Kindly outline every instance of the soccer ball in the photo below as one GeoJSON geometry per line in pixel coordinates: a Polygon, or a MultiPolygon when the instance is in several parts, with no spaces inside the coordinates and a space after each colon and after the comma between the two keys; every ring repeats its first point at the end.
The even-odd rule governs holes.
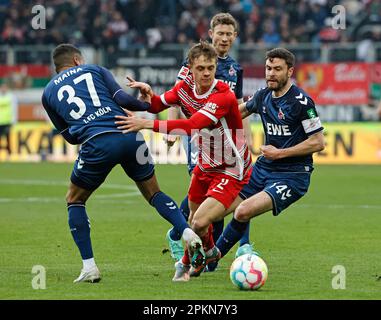
{"type": "Polygon", "coordinates": [[[268,273],[268,269],[266,264],[262,258],[254,254],[245,254],[240,256],[234,260],[230,268],[230,278],[233,284],[240,289],[245,290],[256,290],[263,286],[267,279],[268,273]]]}

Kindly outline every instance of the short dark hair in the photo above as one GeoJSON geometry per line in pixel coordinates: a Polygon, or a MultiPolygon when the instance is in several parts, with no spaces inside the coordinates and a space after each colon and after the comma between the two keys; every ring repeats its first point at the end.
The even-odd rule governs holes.
{"type": "Polygon", "coordinates": [[[266,61],[268,58],[271,62],[273,60],[271,59],[277,58],[285,60],[286,64],[287,64],[288,68],[294,67],[295,65],[295,57],[293,53],[288,50],[284,48],[275,48],[271,50],[266,52],[266,61]]]}
{"type": "Polygon", "coordinates": [[[218,13],[212,17],[210,24],[210,28],[213,30],[217,25],[233,25],[235,31],[238,31],[238,24],[235,18],[229,13],[218,13]]]}
{"type": "Polygon", "coordinates": [[[59,45],[54,49],[53,54],[53,61],[57,72],[59,70],[63,67],[71,64],[73,56],[76,55],[82,56],[82,54],[80,50],[73,45],[71,44],[64,43],[59,45]]]}
{"type": "Polygon", "coordinates": [[[217,62],[217,58],[218,56],[216,51],[214,47],[208,42],[204,40],[200,40],[200,42],[192,47],[189,51],[188,54],[188,58],[189,64],[193,64],[194,60],[198,58],[202,55],[204,55],[207,59],[214,60],[217,62]]]}

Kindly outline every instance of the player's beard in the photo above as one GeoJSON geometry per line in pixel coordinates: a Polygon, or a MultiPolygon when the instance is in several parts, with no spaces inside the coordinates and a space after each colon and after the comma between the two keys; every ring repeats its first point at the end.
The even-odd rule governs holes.
{"type": "Polygon", "coordinates": [[[269,89],[275,92],[278,92],[282,90],[286,85],[288,81],[288,79],[286,75],[285,77],[278,79],[267,79],[266,82],[269,89]],[[269,84],[269,80],[276,81],[276,85],[274,87],[274,85],[270,87],[269,84]]]}

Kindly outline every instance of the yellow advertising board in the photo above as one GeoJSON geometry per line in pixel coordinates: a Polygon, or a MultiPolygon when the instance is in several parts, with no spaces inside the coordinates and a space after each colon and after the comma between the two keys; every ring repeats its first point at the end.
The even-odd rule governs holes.
{"type": "Polygon", "coordinates": [[[332,124],[324,125],[325,129],[326,143],[326,149],[322,152],[315,154],[314,159],[316,163],[333,164],[381,164],[381,123],[349,123],[347,124],[332,124]]]}
{"type": "MultiPolygon", "coordinates": [[[[370,123],[365,122],[363,123],[324,123],[326,142],[326,147],[324,151],[314,155],[315,163],[330,164],[381,164],[381,123],[374,122],[370,123]]],[[[77,157],[78,147],[70,145],[64,141],[60,135],[53,135],[51,124],[44,122],[33,122],[29,123],[20,123],[12,127],[10,141],[11,139],[11,155],[7,154],[5,137],[2,137],[0,141],[0,161],[38,161],[45,160],[49,161],[70,162],[74,161],[77,157]]],[[[161,134],[145,131],[144,135],[156,163],[186,163],[186,157],[180,142],[168,151],[161,134]]],[[[264,142],[263,126],[259,123],[252,123],[253,145],[254,151],[253,160],[259,155],[259,148],[264,142]]]]}
{"type": "Polygon", "coordinates": [[[78,148],[78,146],[74,146],[67,143],[60,134],[54,134],[52,126],[46,122],[22,122],[15,125],[11,128],[10,140],[11,154],[8,155],[5,144],[6,142],[4,137],[1,137],[0,144],[0,161],[30,162],[35,162],[43,160],[63,162],[71,162],[76,159],[78,148]]]}

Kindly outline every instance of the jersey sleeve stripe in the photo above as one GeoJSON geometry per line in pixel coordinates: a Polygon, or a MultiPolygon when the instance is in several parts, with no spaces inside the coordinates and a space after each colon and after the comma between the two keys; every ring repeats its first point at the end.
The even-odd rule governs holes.
{"type": "Polygon", "coordinates": [[[112,97],[114,100],[114,98],[118,92],[122,90],[123,89],[121,89],[117,90],[113,95],[112,97]]]}
{"type": "Polygon", "coordinates": [[[212,120],[216,125],[218,121],[218,119],[217,118],[206,111],[204,110],[199,110],[198,112],[206,116],[212,120]]]}
{"type": "Polygon", "coordinates": [[[174,107],[178,105],[175,104],[169,104],[166,100],[164,94],[161,94],[160,97],[161,100],[164,105],[174,107]]]}

